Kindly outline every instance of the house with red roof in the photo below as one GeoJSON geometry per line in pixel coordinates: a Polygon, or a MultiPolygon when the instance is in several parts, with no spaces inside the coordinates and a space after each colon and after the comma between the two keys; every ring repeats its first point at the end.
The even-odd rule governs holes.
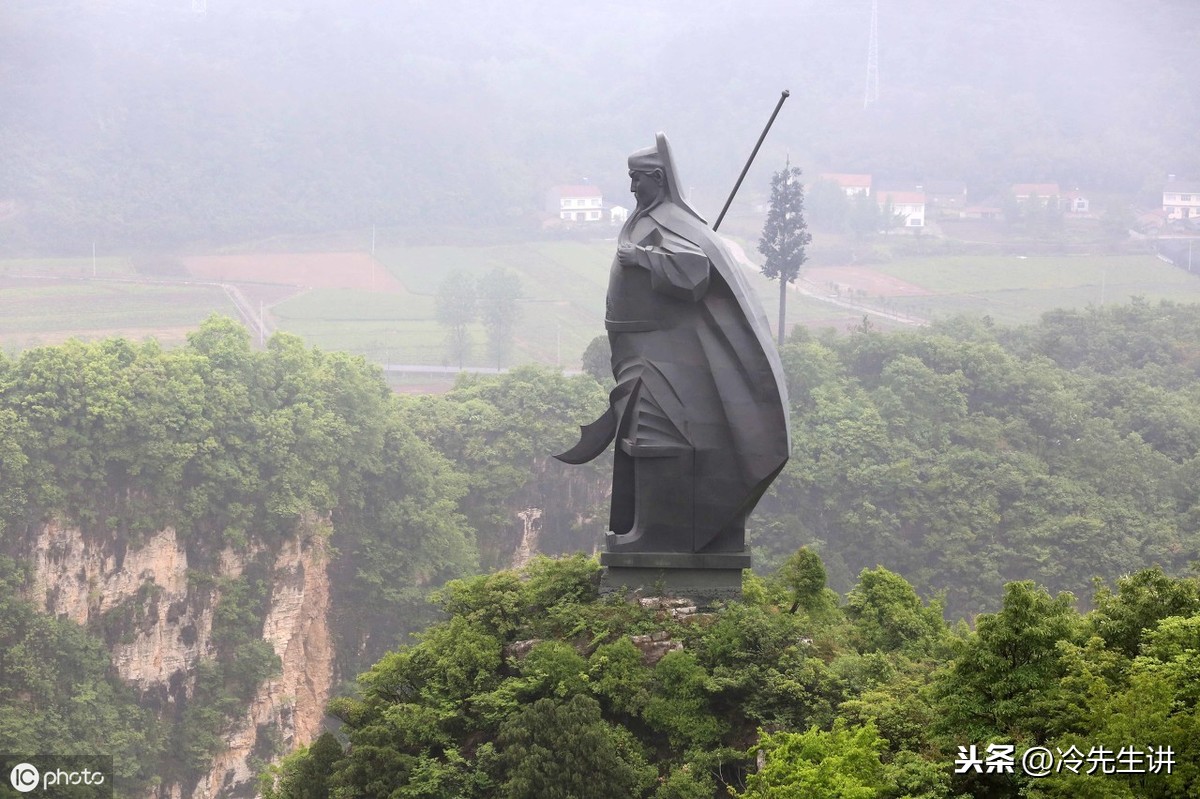
{"type": "Polygon", "coordinates": [[[853,197],[858,194],[864,194],[870,197],[871,191],[872,178],[870,174],[824,173],[818,176],[818,180],[827,181],[836,185],[849,197],[853,197]]]}
{"type": "Polygon", "coordinates": [[[1058,183],[1023,183],[1012,185],[1011,192],[1018,202],[1036,202],[1043,206],[1047,205],[1052,198],[1057,202],[1062,195],[1058,183]]]}

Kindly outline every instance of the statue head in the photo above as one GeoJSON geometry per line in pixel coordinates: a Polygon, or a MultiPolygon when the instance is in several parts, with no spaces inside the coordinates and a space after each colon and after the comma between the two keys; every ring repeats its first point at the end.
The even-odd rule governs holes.
{"type": "Polygon", "coordinates": [[[628,162],[631,181],[631,190],[637,198],[639,210],[645,210],[665,201],[669,201],[685,210],[703,222],[703,218],[689,205],[683,195],[667,138],[662,132],[657,134],[655,146],[639,150],[630,155],[628,162]]]}

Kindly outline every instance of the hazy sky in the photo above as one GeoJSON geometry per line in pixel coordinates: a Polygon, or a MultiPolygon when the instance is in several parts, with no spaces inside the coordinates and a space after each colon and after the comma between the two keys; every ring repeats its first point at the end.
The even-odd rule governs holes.
{"type": "Polygon", "coordinates": [[[1018,180],[1053,180],[1148,196],[1167,172],[1200,174],[1200,107],[1194,62],[1200,41],[1200,4],[1190,0],[906,0],[879,0],[879,104],[863,109],[871,0],[750,0],[746,2],[527,2],[207,0],[205,13],[193,12],[193,0],[50,0],[5,4],[0,13],[0,192],[62,217],[72,204],[102,206],[109,225],[185,225],[210,215],[215,235],[231,224],[350,224],[369,217],[390,223],[418,213],[516,218],[552,183],[590,179],[614,196],[625,191],[624,157],[668,131],[699,205],[714,213],[784,87],[793,92],[746,187],[759,192],[786,155],[807,170],[863,170],[900,179],[958,178],[988,191],[1018,180]],[[495,200],[472,206],[475,194],[495,200]]]}

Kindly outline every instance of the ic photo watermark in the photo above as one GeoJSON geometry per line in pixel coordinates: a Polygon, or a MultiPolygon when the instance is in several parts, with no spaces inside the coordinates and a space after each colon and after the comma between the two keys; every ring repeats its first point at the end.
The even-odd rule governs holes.
{"type": "Polygon", "coordinates": [[[1171,746],[1135,745],[1125,746],[1115,749],[1103,746],[1091,746],[1085,751],[1073,745],[1065,749],[1059,747],[1033,746],[1023,749],[1019,754],[1014,744],[992,743],[981,749],[978,745],[959,746],[955,764],[955,773],[1008,774],[1020,773],[1037,778],[1066,773],[1094,775],[1130,775],[1171,774],[1175,764],[1175,754],[1171,746]]]}
{"type": "Polygon", "coordinates": [[[109,756],[13,755],[0,755],[0,797],[57,797],[85,799],[111,799],[113,795],[113,759],[109,756]]]}

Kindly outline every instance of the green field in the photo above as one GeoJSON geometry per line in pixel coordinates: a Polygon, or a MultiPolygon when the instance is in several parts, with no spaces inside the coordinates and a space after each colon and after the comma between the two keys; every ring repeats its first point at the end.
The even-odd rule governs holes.
{"type": "Polygon", "coordinates": [[[124,257],[97,257],[94,261],[90,256],[81,258],[11,259],[0,260],[0,277],[17,277],[21,276],[40,277],[121,277],[133,275],[135,271],[132,259],[124,257]]]}
{"type": "Polygon", "coordinates": [[[220,288],[209,286],[164,285],[82,280],[30,280],[0,288],[0,346],[10,352],[62,341],[70,337],[92,339],[121,335],[137,340],[151,336],[171,345],[182,342],[187,333],[212,313],[236,314],[235,308],[220,288]]]}
{"type": "MultiPolygon", "coordinates": [[[[522,321],[516,337],[515,362],[563,363],[568,369],[577,366],[580,354],[593,337],[603,332],[603,310],[611,243],[546,242],[517,245],[473,247],[414,247],[380,250],[376,257],[407,290],[403,293],[383,295],[345,289],[316,289],[281,303],[271,309],[281,328],[298,334],[319,346],[362,354],[374,362],[440,365],[445,364],[444,329],[435,321],[435,296],[441,283],[456,270],[474,281],[498,266],[510,269],[520,278],[523,298],[519,303],[522,321]]],[[[481,324],[471,330],[475,347],[471,365],[486,365],[485,350],[486,336],[481,324]]]]}
{"type": "MultiPolygon", "coordinates": [[[[314,289],[268,307],[278,329],[296,333],[315,346],[360,354],[379,364],[445,365],[445,330],[435,322],[435,296],[439,286],[456,268],[473,280],[500,266],[513,270],[522,283],[521,319],[513,360],[578,368],[583,349],[603,331],[604,300],[614,242],[551,241],[489,246],[409,246],[379,250],[376,260],[404,286],[394,294],[357,289],[314,289]]],[[[1147,255],[1013,257],[1015,256],[909,256],[870,266],[874,270],[926,289],[929,295],[885,298],[860,294],[859,299],[874,307],[930,319],[961,313],[990,316],[1000,323],[1024,323],[1055,307],[1077,307],[1128,302],[1130,296],[1200,303],[1200,279],[1147,255]]],[[[91,338],[120,334],[137,339],[152,335],[174,345],[211,312],[237,315],[227,296],[216,286],[122,282],[135,276],[131,258],[99,258],[95,266],[99,280],[91,280],[92,258],[0,260],[0,346],[10,352],[75,336],[91,338]]],[[[789,298],[788,323],[842,330],[858,325],[864,313],[792,294],[789,298]]],[[[751,273],[748,277],[774,326],[777,308],[777,284],[751,273]]],[[[485,330],[478,323],[473,329],[474,353],[468,365],[487,366],[485,330]]],[[[884,330],[896,324],[874,316],[871,322],[884,330]]]]}
{"type": "Polygon", "coordinates": [[[1000,323],[1019,323],[1033,321],[1046,311],[1057,307],[1080,307],[1127,303],[1135,295],[1151,301],[1166,299],[1182,302],[1200,302],[1200,279],[1150,255],[1121,256],[1061,256],[1045,257],[979,256],[903,260],[875,267],[879,271],[930,290],[931,296],[893,298],[884,305],[931,319],[957,314],[988,315],[1000,323]]]}
{"type": "MultiPolygon", "coordinates": [[[[478,247],[424,247],[394,248],[380,251],[376,257],[407,289],[406,294],[374,295],[364,291],[317,289],[280,303],[272,309],[281,329],[293,332],[322,347],[358,353],[377,363],[445,365],[445,330],[435,322],[435,296],[442,281],[457,269],[469,279],[477,279],[496,267],[506,267],[520,277],[523,299],[518,303],[522,321],[516,337],[514,361],[554,364],[569,369],[578,368],[582,353],[593,338],[604,333],[604,303],[614,243],[610,241],[589,242],[550,242],[478,247]]],[[[789,319],[839,326],[854,318],[854,313],[803,298],[789,298],[789,319]]],[[[777,314],[777,285],[752,274],[750,281],[759,292],[772,324],[777,314]]],[[[493,366],[486,359],[486,334],[481,324],[472,328],[474,351],[470,365],[493,366]]]]}

